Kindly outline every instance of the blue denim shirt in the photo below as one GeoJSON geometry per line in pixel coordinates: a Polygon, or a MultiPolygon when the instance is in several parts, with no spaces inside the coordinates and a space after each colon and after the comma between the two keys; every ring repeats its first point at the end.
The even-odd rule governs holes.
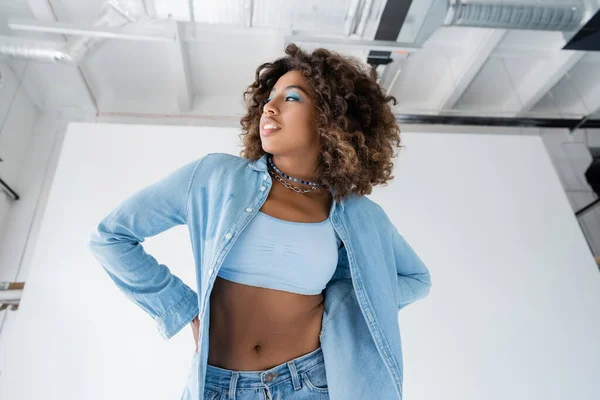
{"type": "MultiPolygon", "coordinates": [[[[184,165],[153,184],[140,190],[124,201],[105,217],[91,234],[88,245],[90,250],[120,290],[154,319],[163,338],[167,341],[199,315],[200,324],[198,349],[183,398],[198,400],[203,397],[209,345],[210,293],[225,256],[241,233],[265,202],[273,182],[267,170],[266,155],[255,161],[223,153],[212,153],[184,165]],[[186,224],[190,234],[196,271],[196,291],[185,284],[164,265],[144,251],[141,242],[178,224],[186,224]]],[[[401,340],[398,321],[398,310],[428,294],[431,284],[429,271],[395,227],[380,206],[366,197],[353,194],[339,201],[332,201],[329,217],[334,228],[345,244],[339,251],[338,264],[334,274],[324,290],[324,310],[320,340],[324,357],[330,399],[334,400],[365,399],[402,399],[403,371],[401,340]]]]}

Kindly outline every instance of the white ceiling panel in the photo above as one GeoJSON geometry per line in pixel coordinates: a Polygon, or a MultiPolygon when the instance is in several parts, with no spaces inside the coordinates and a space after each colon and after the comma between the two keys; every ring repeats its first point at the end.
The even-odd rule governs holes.
{"type": "MultiPolygon", "coordinates": [[[[221,24],[229,24],[250,27],[302,31],[325,34],[343,35],[346,17],[353,0],[332,0],[328,1],[314,0],[206,0],[193,2],[193,19],[198,23],[221,24]]],[[[188,0],[177,0],[173,1],[154,1],[154,12],[158,18],[164,19],[170,18],[185,21],[191,21],[191,16],[188,0]]],[[[382,1],[374,1],[381,6],[382,1]]]]}
{"type": "Polygon", "coordinates": [[[25,64],[23,84],[34,101],[42,110],[52,110],[60,108],[67,109],[78,109],[89,112],[94,110],[93,104],[90,99],[77,69],[77,66],[60,64],[30,62],[25,64]]]}
{"type": "Polygon", "coordinates": [[[501,42],[498,46],[498,50],[506,49],[511,50],[510,49],[536,52],[550,50],[560,50],[567,42],[562,32],[548,31],[516,30],[509,30],[501,42]]]}
{"type": "Polygon", "coordinates": [[[218,24],[229,24],[244,25],[244,15],[250,12],[249,6],[251,2],[242,0],[216,0],[204,1],[194,1],[194,18],[196,22],[200,22],[218,24]]]}
{"type": "MultiPolygon", "coordinates": [[[[49,2],[54,10],[59,21],[65,22],[68,21],[76,21],[81,22],[94,20],[96,16],[100,14],[102,5],[105,0],[87,0],[83,1],[79,0],[50,0],[49,2]]],[[[36,0],[29,0],[33,8],[34,7],[39,7],[48,8],[48,1],[36,0]]]]}
{"type": "Polygon", "coordinates": [[[26,0],[16,0],[14,1],[0,1],[0,35],[11,36],[17,36],[33,38],[43,38],[44,36],[38,33],[22,32],[14,31],[8,27],[8,20],[11,18],[19,18],[30,19],[34,17],[34,16],[26,0]]]}
{"type": "Polygon", "coordinates": [[[445,53],[434,50],[424,49],[422,51],[410,54],[410,55],[403,64],[401,71],[394,85],[390,90],[390,94],[396,97],[398,104],[395,108],[399,112],[405,113],[414,112],[437,112],[439,105],[439,101],[432,100],[432,95],[438,91],[446,93],[450,93],[455,85],[455,78],[452,71],[450,60],[445,53]]]}
{"type": "Polygon", "coordinates": [[[166,55],[175,53],[175,43],[152,42],[119,40],[108,40],[84,63],[90,86],[95,96],[101,111],[154,112],[162,111],[169,112],[178,111],[176,92],[172,88],[173,64],[166,55]]]}
{"type": "Polygon", "coordinates": [[[393,89],[393,94],[401,100],[399,109],[403,112],[418,112],[437,113],[443,110],[451,109],[457,100],[470,84],[485,62],[496,43],[503,37],[505,31],[475,28],[442,27],[424,45],[422,50],[412,53],[405,63],[393,89]]]}
{"type": "Polygon", "coordinates": [[[9,18],[14,17],[27,18],[31,18],[32,14],[26,2],[22,1],[16,1],[12,2],[6,1],[0,1],[0,35],[12,35],[12,31],[7,25],[9,18]]]}
{"type": "Polygon", "coordinates": [[[219,32],[203,31],[197,33],[197,40],[187,41],[190,63],[192,67],[191,74],[196,93],[202,96],[241,96],[245,90],[254,80],[255,69],[262,63],[272,61],[277,58],[283,56],[284,44],[281,35],[266,31],[259,31],[253,32],[248,30],[244,33],[232,31],[228,32],[224,31],[219,32]]]}
{"type": "Polygon", "coordinates": [[[576,91],[581,95],[581,99],[588,113],[594,112],[600,108],[600,53],[587,53],[569,72],[566,78],[571,81],[576,91]]]}
{"type": "Polygon", "coordinates": [[[595,112],[600,108],[600,54],[594,53],[586,53],[577,64],[572,67],[548,93],[532,110],[534,112],[546,113],[554,110],[560,115],[568,116],[569,114],[573,114],[578,117],[582,117],[595,112]]]}
{"type": "Polygon", "coordinates": [[[468,51],[468,46],[473,38],[473,37],[485,34],[490,29],[478,28],[452,27],[440,27],[423,46],[425,48],[431,48],[436,47],[436,48],[454,52],[461,51],[459,52],[468,51]]]}
{"type": "Polygon", "coordinates": [[[600,108],[600,58],[598,54],[588,53],[574,66],[565,75],[549,92],[550,93],[531,110],[545,113],[556,109],[559,115],[574,114],[578,117],[583,117],[593,113],[600,108]]]}
{"type": "Polygon", "coordinates": [[[488,59],[480,71],[454,107],[455,109],[463,111],[469,111],[475,114],[488,114],[494,116],[509,116],[514,115],[522,109],[522,105],[513,86],[513,81],[507,70],[506,62],[503,58],[497,57],[493,57],[488,59]]]}
{"type": "Polygon", "coordinates": [[[331,0],[327,1],[317,0],[288,0],[284,1],[276,0],[254,0],[254,10],[252,26],[290,30],[314,32],[318,32],[325,34],[343,35],[345,19],[352,1],[353,0],[331,0]]]}
{"type": "MultiPolygon", "coordinates": [[[[45,12],[48,7],[49,3],[60,22],[75,22],[82,23],[88,21],[93,22],[101,12],[103,4],[106,0],[27,0],[35,11],[45,12]]],[[[144,9],[144,0],[114,0],[121,8],[135,15],[142,13],[144,9]]]]}
{"type": "Polygon", "coordinates": [[[430,94],[431,102],[431,108],[438,111],[451,109],[473,80],[497,44],[505,34],[505,30],[473,28],[444,27],[435,32],[431,39],[425,43],[424,48],[445,54],[453,81],[451,86],[438,87],[430,94]]]}
{"type": "Polygon", "coordinates": [[[522,106],[522,110],[528,110],[555,85],[566,72],[581,59],[584,53],[572,51],[556,51],[549,53],[547,57],[513,57],[504,59],[507,69],[522,106]]]}
{"type": "Polygon", "coordinates": [[[418,1],[412,1],[411,3],[403,25],[397,38],[397,42],[410,43],[415,42],[423,25],[423,23],[432,5],[433,1],[439,1],[437,0],[422,0],[418,1]]]}
{"type": "MultiPolygon", "coordinates": [[[[509,32],[501,44],[492,54],[478,75],[458,102],[456,108],[462,110],[477,110],[481,109],[485,112],[492,112],[496,110],[501,113],[511,115],[522,113],[532,114],[528,111],[543,98],[548,92],[583,56],[583,52],[566,51],[544,48],[551,41],[550,36],[539,36],[546,39],[541,41],[541,48],[534,48],[532,44],[526,41],[517,45],[514,41],[516,37],[513,32],[509,32]],[[501,88],[498,82],[503,82],[501,88]],[[530,51],[527,46],[532,46],[530,51]]],[[[548,104],[547,98],[544,104],[548,104]]]]}
{"type": "Polygon", "coordinates": [[[586,114],[587,110],[582,100],[580,95],[575,88],[570,80],[562,78],[530,111],[534,114],[555,118],[579,118],[586,114]]]}
{"type": "Polygon", "coordinates": [[[190,10],[190,0],[171,0],[167,1],[161,0],[146,0],[147,6],[151,8],[148,12],[155,18],[160,19],[170,19],[180,21],[189,21],[193,20],[198,23],[244,25],[245,15],[250,13],[250,8],[251,2],[247,0],[211,0],[193,1],[193,16],[190,10]]]}

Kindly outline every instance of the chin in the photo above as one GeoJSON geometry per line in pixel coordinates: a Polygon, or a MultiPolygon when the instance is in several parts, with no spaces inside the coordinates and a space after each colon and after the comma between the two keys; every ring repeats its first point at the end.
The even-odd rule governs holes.
{"type": "Polygon", "coordinates": [[[268,153],[273,154],[277,152],[277,147],[275,146],[268,140],[264,141],[265,140],[261,141],[261,146],[264,151],[268,153]]]}

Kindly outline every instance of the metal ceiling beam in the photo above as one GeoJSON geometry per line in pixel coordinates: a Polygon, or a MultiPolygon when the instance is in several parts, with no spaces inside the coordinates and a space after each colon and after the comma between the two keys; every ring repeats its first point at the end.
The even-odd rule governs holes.
{"type": "Polygon", "coordinates": [[[540,128],[560,128],[572,130],[576,129],[593,128],[600,128],[600,120],[587,120],[583,123],[578,119],[529,118],[513,117],[504,118],[500,117],[470,116],[466,115],[462,116],[434,115],[402,114],[395,114],[396,120],[402,122],[409,124],[444,125],[483,126],[527,127],[540,128]]]}
{"type": "Polygon", "coordinates": [[[253,22],[254,0],[244,0],[243,5],[244,9],[243,14],[244,12],[244,23],[246,27],[251,28],[253,24],[253,22]]]}
{"type": "Polygon", "coordinates": [[[174,47],[172,61],[174,65],[173,70],[173,74],[171,78],[173,80],[177,98],[177,103],[180,111],[187,112],[193,110],[194,91],[189,56],[188,44],[185,40],[186,32],[186,22],[175,22],[177,31],[177,40],[174,47]]]}

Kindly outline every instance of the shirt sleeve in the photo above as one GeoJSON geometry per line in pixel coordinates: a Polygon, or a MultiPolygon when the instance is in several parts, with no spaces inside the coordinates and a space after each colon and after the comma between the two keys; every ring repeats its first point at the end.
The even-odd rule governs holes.
{"type": "Polygon", "coordinates": [[[394,257],[397,273],[397,302],[398,310],[414,302],[427,296],[432,285],[429,271],[423,262],[399,232],[394,225],[392,229],[394,252],[394,257]]]}
{"type": "Polygon", "coordinates": [[[177,225],[185,224],[187,219],[187,203],[192,182],[197,170],[204,158],[200,158],[183,166],[151,185],[140,190],[124,201],[99,223],[89,237],[88,248],[112,280],[125,295],[153,318],[163,339],[168,340],[183,328],[199,313],[197,293],[170,272],[167,266],[158,262],[154,257],[146,252],[141,244],[144,240],[177,225]]]}

